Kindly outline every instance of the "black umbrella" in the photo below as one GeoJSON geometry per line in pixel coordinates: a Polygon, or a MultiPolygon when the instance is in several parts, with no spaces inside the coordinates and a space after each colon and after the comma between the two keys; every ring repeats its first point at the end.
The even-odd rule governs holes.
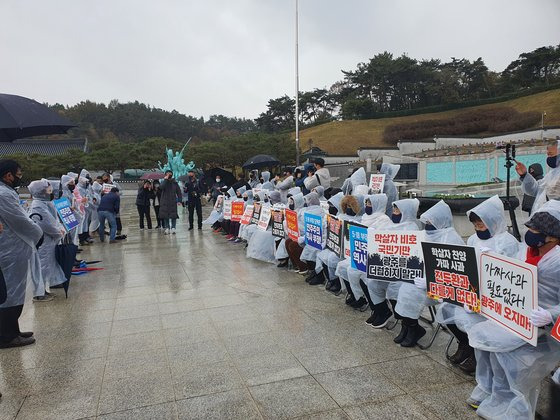
{"type": "Polygon", "coordinates": [[[262,168],[263,167],[270,167],[275,166],[280,164],[279,160],[269,155],[257,155],[247,160],[243,166],[243,169],[249,170],[262,168]]]}
{"type": "Polygon", "coordinates": [[[204,177],[209,180],[208,183],[213,184],[213,180],[218,176],[220,176],[225,185],[230,186],[234,184],[236,180],[235,176],[230,172],[218,167],[219,168],[214,168],[204,172],[204,177]]]}
{"type": "Polygon", "coordinates": [[[76,125],[56,112],[41,104],[31,99],[15,95],[4,94],[0,94],[0,141],[12,141],[16,139],[42,135],[63,134],[76,125]]]}

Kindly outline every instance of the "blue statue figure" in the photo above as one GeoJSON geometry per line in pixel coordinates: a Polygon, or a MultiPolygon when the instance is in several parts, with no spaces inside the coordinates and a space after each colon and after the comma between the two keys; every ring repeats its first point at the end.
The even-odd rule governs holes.
{"type": "Polygon", "coordinates": [[[186,175],[190,170],[194,170],[196,164],[192,161],[186,164],[183,158],[184,151],[191,139],[190,137],[189,139],[180,152],[175,152],[175,155],[172,149],[166,147],[166,151],[167,163],[163,167],[160,161],[158,161],[158,165],[159,169],[163,172],[170,170],[173,172],[173,176],[176,180],[181,176],[186,175]]]}

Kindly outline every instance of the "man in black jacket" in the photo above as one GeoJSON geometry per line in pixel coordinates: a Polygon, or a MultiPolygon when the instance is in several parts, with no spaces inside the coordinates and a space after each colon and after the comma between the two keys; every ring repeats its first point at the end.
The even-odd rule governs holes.
{"type": "Polygon", "coordinates": [[[138,191],[136,202],[137,207],[139,216],[139,224],[140,230],[144,230],[144,216],[146,219],[147,223],[147,227],[150,231],[152,228],[152,222],[150,214],[150,210],[151,202],[155,197],[154,193],[152,189],[152,185],[150,181],[145,181],[138,191]]]}
{"type": "Polygon", "coordinates": [[[195,208],[197,215],[198,229],[201,230],[202,228],[202,213],[201,196],[206,193],[204,186],[200,180],[199,180],[194,171],[188,171],[189,179],[186,185],[186,188],[188,196],[189,229],[189,230],[193,230],[194,218],[194,214],[195,208]]]}

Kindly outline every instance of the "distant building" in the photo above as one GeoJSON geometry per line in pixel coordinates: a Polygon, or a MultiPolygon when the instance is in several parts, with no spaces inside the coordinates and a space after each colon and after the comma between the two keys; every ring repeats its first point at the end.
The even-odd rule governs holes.
{"type": "Polygon", "coordinates": [[[88,151],[88,144],[87,139],[65,139],[61,140],[43,139],[19,139],[12,142],[0,142],[0,157],[18,154],[24,154],[28,155],[35,154],[53,156],[61,155],[70,150],[86,152],[88,151]]]}

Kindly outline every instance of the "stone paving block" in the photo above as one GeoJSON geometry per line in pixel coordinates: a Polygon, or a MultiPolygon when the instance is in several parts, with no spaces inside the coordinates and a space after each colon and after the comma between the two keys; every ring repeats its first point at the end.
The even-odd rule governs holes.
{"type": "Polygon", "coordinates": [[[436,418],[433,414],[426,410],[417,402],[409,396],[403,395],[381,402],[367,404],[359,406],[347,407],[343,408],[352,420],[400,420],[404,419],[411,420],[430,420],[436,418]]]}
{"type": "Polygon", "coordinates": [[[273,382],[299,377],[307,376],[308,372],[298,361],[294,356],[286,352],[278,352],[280,353],[262,354],[246,358],[234,359],[234,362],[237,366],[241,375],[249,386],[273,382]]]}
{"type": "Polygon", "coordinates": [[[195,420],[199,419],[216,420],[228,419],[251,420],[256,420],[261,418],[258,412],[256,405],[247,390],[241,388],[221,393],[218,393],[177,401],[179,420],[195,420]]]}
{"type": "Polygon", "coordinates": [[[139,408],[107,414],[97,417],[97,420],[172,420],[177,420],[177,408],[175,402],[169,402],[169,403],[147,406],[139,408]]]}
{"type": "Polygon", "coordinates": [[[182,399],[227,391],[234,389],[243,387],[243,382],[236,369],[230,362],[219,362],[211,364],[193,366],[189,365],[179,369],[175,368],[172,372],[174,386],[177,399],[182,399]]]}

